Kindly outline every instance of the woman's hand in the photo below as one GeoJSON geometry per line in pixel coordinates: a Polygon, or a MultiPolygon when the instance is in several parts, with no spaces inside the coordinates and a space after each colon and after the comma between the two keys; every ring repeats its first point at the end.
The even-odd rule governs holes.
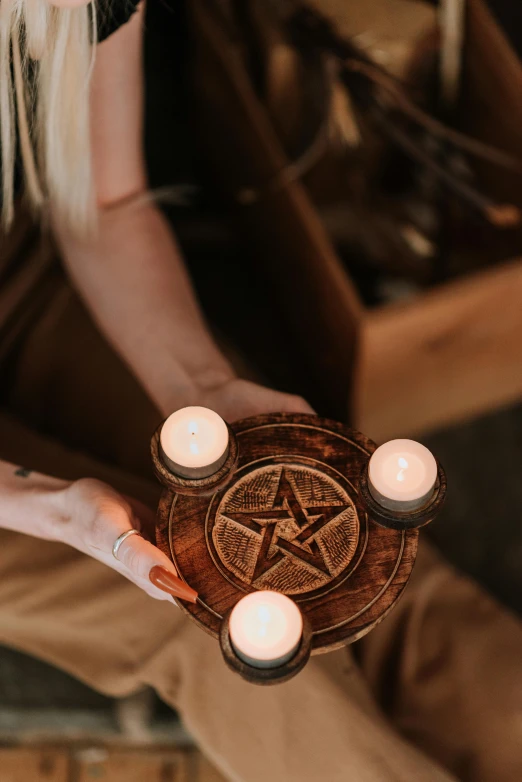
{"type": "Polygon", "coordinates": [[[175,602],[172,595],[195,601],[196,593],[180,580],[172,563],[158,548],[148,541],[153,538],[155,520],[154,513],[139,501],[121,495],[103,482],[93,479],[82,479],[72,483],[55,497],[56,517],[52,525],[52,537],[73,547],[109,566],[130,580],[153,598],[175,602]],[[139,530],[140,535],[131,535],[123,541],[118,551],[118,560],[112,554],[112,547],[119,536],[131,529],[139,530]],[[151,583],[150,575],[152,570],[155,583],[163,583],[163,590],[151,583]]]}
{"type": "MultiPolygon", "coordinates": [[[[151,542],[154,538],[155,516],[151,510],[138,501],[121,495],[107,485],[95,479],[81,479],[69,485],[55,496],[56,518],[52,526],[52,537],[70,545],[119,572],[154,598],[174,601],[174,596],[195,600],[196,593],[177,577],[176,570],[168,558],[151,542]],[[141,534],[129,536],[120,546],[117,559],[113,557],[112,548],[119,535],[131,529],[137,529],[141,534]],[[154,568],[162,568],[156,574],[155,583],[161,582],[168,593],[151,583],[150,575],[154,568]],[[186,594],[180,594],[179,589],[184,589],[186,594]]],[[[291,412],[314,413],[307,402],[299,397],[275,391],[245,380],[233,378],[205,392],[194,402],[213,409],[229,421],[266,412],[291,412]]]]}
{"type": "MultiPolygon", "coordinates": [[[[0,527],[65,543],[96,559],[120,573],[155,599],[175,601],[174,597],[195,601],[197,593],[177,577],[175,568],[168,558],[151,542],[154,538],[155,514],[139,501],[121,495],[109,486],[97,480],[87,478],[70,483],[29,471],[0,461],[0,527]],[[117,560],[113,554],[113,546],[118,537],[133,528],[141,534],[128,536],[119,547],[117,560]]],[[[268,412],[314,413],[312,409],[304,399],[270,389],[242,379],[227,377],[223,382],[198,393],[190,402],[212,408],[228,421],[268,412]]]]}
{"type": "Polygon", "coordinates": [[[273,412],[289,412],[314,414],[313,410],[303,398],[274,390],[240,378],[231,378],[219,385],[203,391],[194,403],[213,409],[229,422],[257,414],[273,412]]]}

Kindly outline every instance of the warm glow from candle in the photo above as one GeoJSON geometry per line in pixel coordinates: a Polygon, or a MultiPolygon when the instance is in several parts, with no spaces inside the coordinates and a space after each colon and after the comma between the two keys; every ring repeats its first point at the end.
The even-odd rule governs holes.
{"type": "Polygon", "coordinates": [[[239,657],[253,666],[262,668],[277,667],[292,658],[299,647],[303,630],[303,620],[300,610],[291,599],[282,594],[269,591],[259,591],[246,596],[237,603],[231,614],[229,624],[230,639],[233,647],[239,657]]]}
{"type": "Polygon", "coordinates": [[[388,442],[378,448],[370,459],[368,475],[370,491],[376,500],[385,507],[392,509],[411,509],[421,506],[429,497],[433,491],[437,476],[437,467],[436,460],[428,449],[420,443],[406,439],[396,439],[388,442]]]}
{"type": "Polygon", "coordinates": [[[177,469],[180,473],[190,477],[193,472],[195,477],[200,477],[201,470],[204,474],[206,468],[214,466],[217,470],[226,457],[229,439],[227,426],[221,417],[212,410],[201,407],[188,407],[179,410],[172,414],[165,422],[162,428],[160,437],[161,447],[165,455],[172,463],[171,468],[175,473],[177,469]]]}

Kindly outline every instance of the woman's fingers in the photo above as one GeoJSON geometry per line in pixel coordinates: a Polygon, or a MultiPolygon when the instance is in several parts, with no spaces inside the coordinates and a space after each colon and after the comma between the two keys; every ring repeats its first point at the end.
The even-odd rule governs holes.
{"type": "Polygon", "coordinates": [[[236,378],[210,391],[201,397],[201,404],[208,406],[220,413],[226,420],[231,421],[257,414],[272,412],[288,412],[314,414],[314,412],[308,403],[301,397],[277,391],[243,379],[236,378]]]}
{"type": "Polygon", "coordinates": [[[165,593],[175,598],[195,602],[198,594],[177,576],[176,570],[168,558],[156,547],[138,535],[131,535],[121,545],[118,552],[118,559],[128,570],[136,582],[146,582],[153,585],[159,593],[158,597],[164,599],[165,593]]]}
{"type": "Polygon", "coordinates": [[[134,498],[125,495],[125,499],[129,504],[134,516],[134,526],[140,531],[144,538],[154,543],[155,537],[155,530],[156,514],[150,508],[140,501],[134,498]]]}
{"type": "Polygon", "coordinates": [[[306,400],[299,396],[288,394],[281,395],[279,412],[290,412],[310,414],[315,414],[314,410],[306,400]]]}
{"type": "Polygon", "coordinates": [[[92,498],[94,514],[91,527],[87,531],[87,541],[95,548],[105,552],[110,552],[114,543],[119,536],[131,529],[136,529],[140,531],[140,524],[134,515],[128,502],[109,487],[103,485],[95,487],[92,498]]]}
{"type": "Polygon", "coordinates": [[[154,566],[160,566],[172,572],[177,575],[175,570],[172,564],[166,556],[158,549],[139,535],[131,535],[120,546],[117,557],[119,562],[129,569],[136,578],[143,579],[148,579],[150,571],[154,566]]]}
{"type": "Polygon", "coordinates": [[[179,578],[169,558],[143,536],[154,523],[154,516],[151,511],[139,502],[123,497],[108,485],[93,479],[78,480],[68,488],[64,512],[65,523],[62,540],[91,555],[128,578],[150,595],[159,599],[181,599],[195,602],[197,593],[179,578]],[[118,546],[116,560],[113,554],[114,545],[119,537],[133,529],[140,533],[129,535],[118,546]]]}

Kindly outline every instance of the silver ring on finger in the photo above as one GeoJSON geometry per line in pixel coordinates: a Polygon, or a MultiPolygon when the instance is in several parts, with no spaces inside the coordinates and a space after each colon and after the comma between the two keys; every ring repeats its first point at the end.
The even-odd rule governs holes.
{"type": "Polygon", "coordinates": [[[120,548],[124,541],[132,535],[136,534],[141,536],[141,534],[137,529],[132,528],[119,535],[115,541],[112,547],[112,553],[115,559],[119,561],[118,554],[120,548]]]}

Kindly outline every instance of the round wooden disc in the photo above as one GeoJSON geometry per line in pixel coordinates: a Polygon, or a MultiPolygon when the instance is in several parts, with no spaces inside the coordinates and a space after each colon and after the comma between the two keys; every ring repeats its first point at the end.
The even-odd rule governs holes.
{"type": "Polygon", "coordinates": [[[411,573],[417,549],[418,531],[387,529],[368,520],[358,489],[359,476],[376,446],[368,438],[339,423],[307,415],[275,414],[246,419],[234,425],[239,447],[238,468],[226,487],[209,497],[185,496],[166,490],[159,505],[156,543],[173,561],[181,577],[198,591],[200,600],[196,605],[182,603],[182,608],[216,639],[219,635],[222,619],[243,595],[257,589],[271,589],[285,593],[297,602],[313,628],[312,653],[322,652],[352,642],[366,633],[385,616],[399,597],[411,573]]]}

